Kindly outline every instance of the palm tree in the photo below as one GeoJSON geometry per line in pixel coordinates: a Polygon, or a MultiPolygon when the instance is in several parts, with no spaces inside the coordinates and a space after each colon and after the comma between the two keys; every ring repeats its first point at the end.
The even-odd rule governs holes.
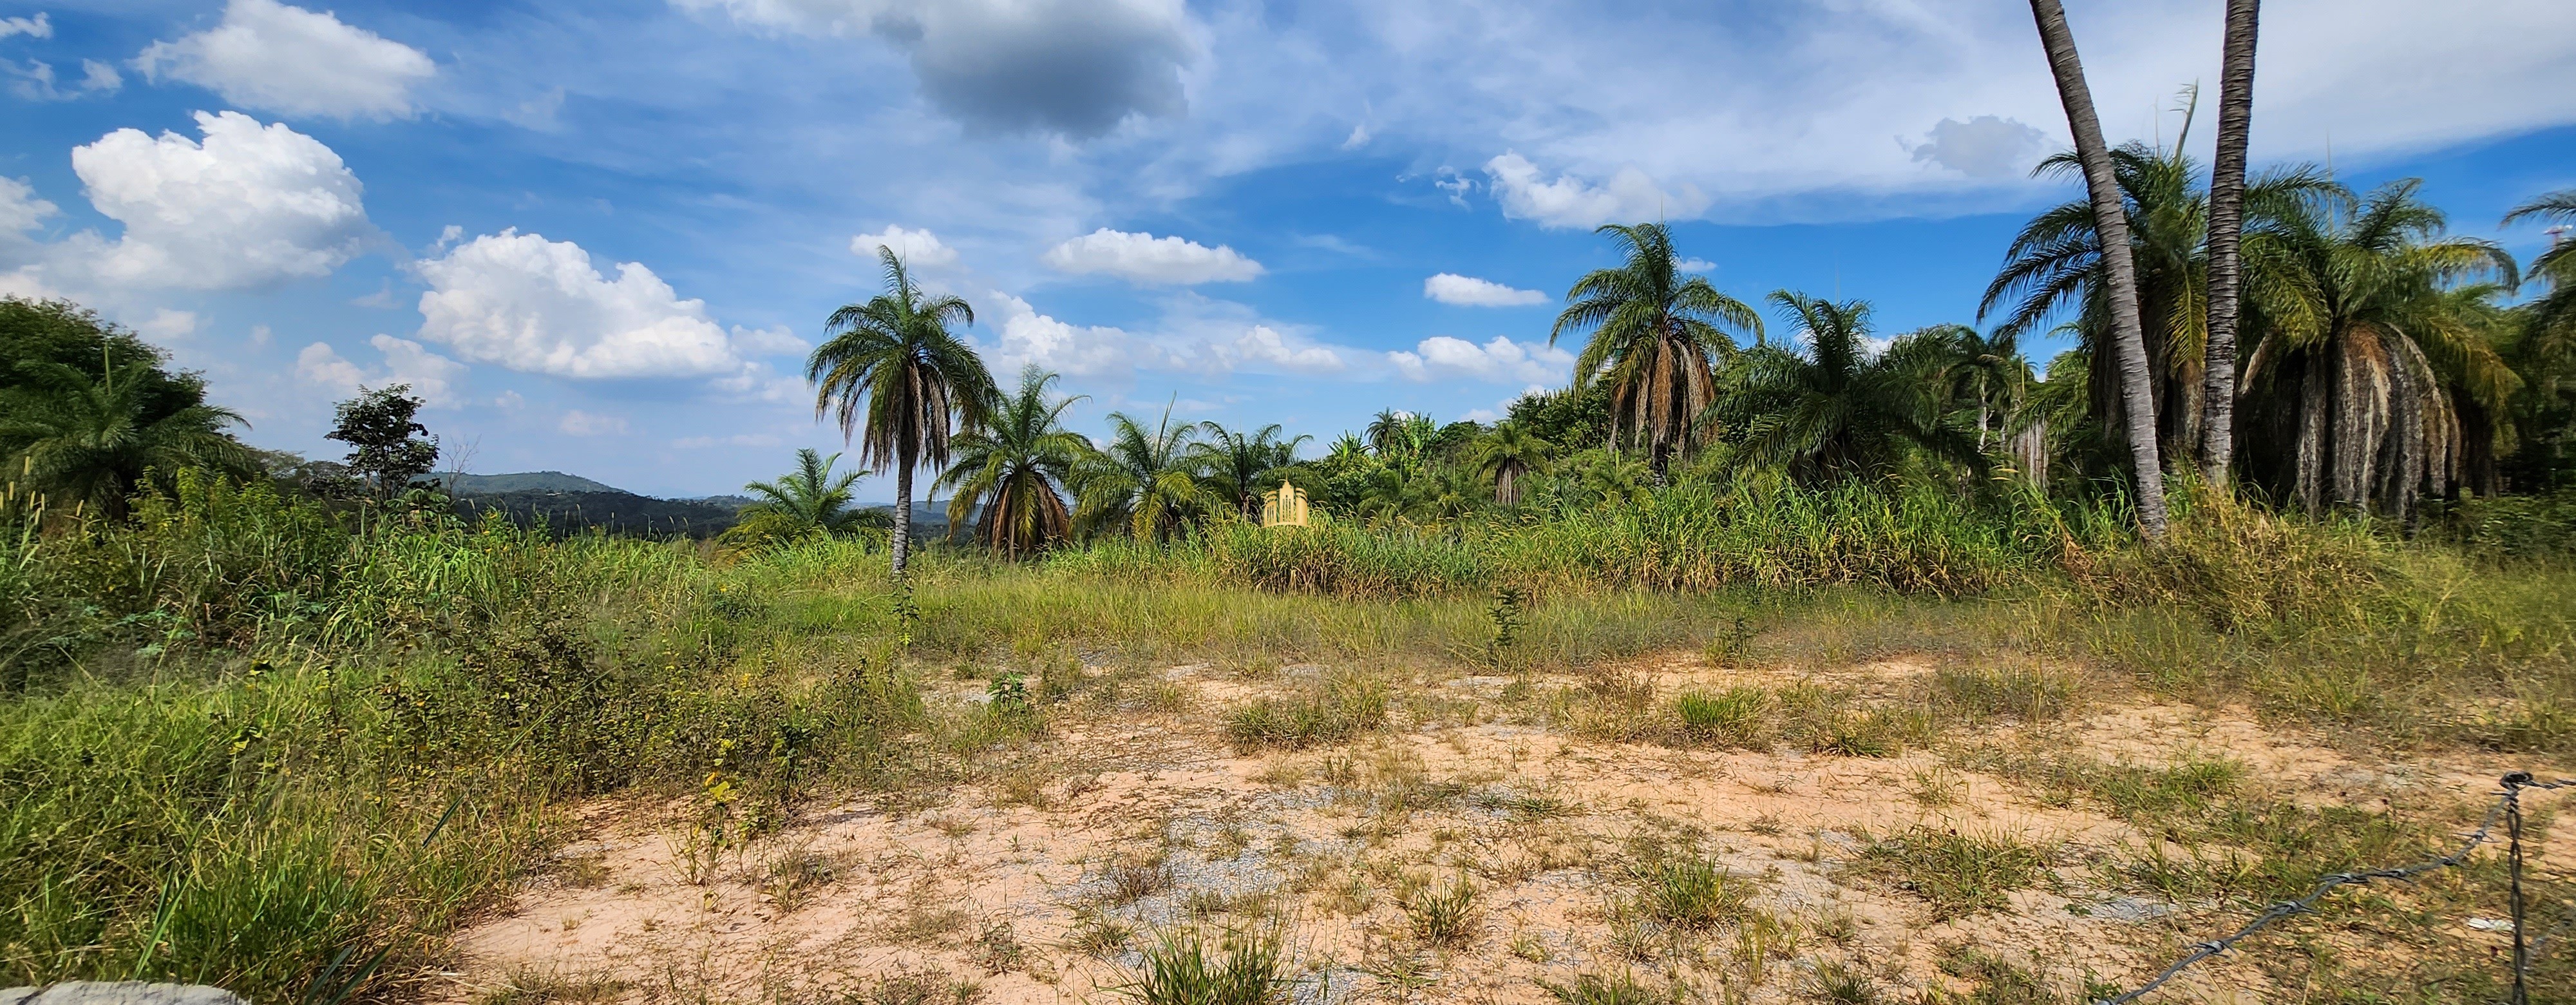
{"type": "Polygon", "coordinates": [[[243,474],[253,469],[253,454],[224,430],[247,423],[233,411],[197,402],[153,415],[155,359],[139,356],[120,363],[103,353],[99,375],[53,361],[20,364],[17,385],[0,394],[0,446],[7,448],[11,472],[26,479],[26,487],[60,507],[82,507],[119,519],[127,512],[127,500],[140,488],[148,472],[172,473],[192,465],[243,474]]]}
{"type": "Polygon", "coordinates": [[[865,473],[858,470],[834,473],[841,453],[825,457],[809,447],[797,450],[797,469],[772,481],[747,483],[745,490],[761,500],[746,510],[745,516],[762,516],[772,536],[796,537],[811,533],[843,534],[869,524],[867,512],[854,506],[853,486],[865,473]]]}
{"type": "Polygon", "coordinates": [[[891,249],[879,248],[888,291],[863,303],[844,304],[827,319],[827,341],[811,353],[806,376],[817,386],[816,415],[834,414],[846,440],[863,431],[862,460],[878,471],[895,470],[897,491],[891,543],[893,575],[902,576],[908,558],[912,479],[915,467],[925,462],[935,467],[948,463],[951,433],[960,425],[969,430],[985,427],[998,394],[988,370],[972,348],[947,330],[952,322],[974,323],[971,306],[956,296],[927,297],[911,280],[901,259],[891,249]]]}
{"type": "Polygon", "coordinates": [[[2012,413],[2018,409],[2027,394],[2031,378],[2029,362],[2019,353],[2017,334],[2004,329],[1987,336],[1966,325],[1938,324],[1910,333],[1912,338],[1946,345],[1949,359],[1937,376],[1953,400],[1967,402],[1975,411],[1976,444],[1981,452],[1988,450],[1996,432],[2011,425],[2012,413]]]}
{"type": "MultiPolygon", "coordinates": [[[[2540,348],[2562,355],[2576,346],[2576,241],[2557,240],[2554,235],[2551,247],[2532,261],[2526,278],[2544,285],[2545,294],[2531,307],[2533,330],[2545,343],[2540,348]]],[[[2542,195],[2515,208],[2502,221],[2505,226],[2528,220],[2546,220],[2576,224],[2576,188],[2542,195]]]]}
{"type": "Polygon", "coordinates": [[[1411,465],[1379,467],[1370,473],[1355,509],[1361,516],[1378,525],[1407,524],[1421,526],[1436,525],[1459,517],[1476,508],[1480,487],[1470,483],[1464,470],[1411,465]]]}
{"type": "Polygon", "coordinates": [[[2222,60],[2219,120],[2209,202],[2207,334],[2202,399],[2200,462],[2204,481],[2213,486],[2226,485],[2232,469],[2237,334],[2241,285],[2241,241],[2260,0],[2227,0],[2222,60]]]}
{"type": "MultiPolygon", "coordinates": [[[[2202,441],[2208,331],[2208,199],[2197,183],[2196,168],[2177,146],[2161,149],[2134,142],[2111,152],[2116,176],[2124,199],[2162,454],[2177,457],[2194,456],[2202,441]]],[[[2089,200],[2076,200],[2045,210],[2022,228],[1981,301],[1979,316],[2005,311],[1995,334],[2017,336],[2037,329],[2051,317],[2073,313],[2075,331],[2093,363],[2091,401],[2103,410],[2103,429],[2122,429],[2120,376],[2104,343],[2110,339],[2105,265],[2089,200]]],[[[2308,214],[2315,205],[2342,195],[2341,188],[2311,169],[2297,167],[2265,174],[2249,187],[2243,199],[2245,217],[2257,230],[2272,221],[2308,214]]],[[[2044,159],[2035,174],[2061,174],[2081,170],[2072,153],[2044,159]]]]}
{"type": "Polygon", "coordinates": [[[1869,305],[1859,301],[1831,302],[1782,289],[1768,298],[1809,336],[1804,352],[1766,344],[1747,351],[1740,359],[1712,416],[1745,429],[1745,460],[1784,466],[1798,481],[1812,485],[1840,479],[1873,477],[1895,466],[1906,442],[1982,471],[1986,463],[1975,441],[1944,421],[1947,403],[1946,372],[1959,358],[1956,343],[1943,332],[1918,333],[1897,339],[1883,353],[1869,351],[1869,305]]]}
{"type": "Polygon", "coordinates": [[[2059,0],[2030,0],[2035,20],[2044,44],[2082,167],[2105,265],[2109,317],[2140,522],[2146,537],[2161,538],[2167,522],[2156,430],[2156,412],[2139,312],[2136,278],[2123,207],[2111,159],[2075,44],[2059,0]]]}
{"type": "Polygon", "coordinates": [[[1073,522],[1078,533],[1093,534],[1111,527],[1120,527],[1139,540],[1161,540],[1179,531],[1214,505],[1227,503],[1204,488],[1192,433],[1198,428],[1192,424],[1173,425],[1169,406],[1157,426],[1149,432],[1139,421],[1123,413],[1110,414],[1111,438],[1104,448],[1091,452],[1074,472],[1073,487],[1078,503],[1073,522]]]}
{"type": "Polygon", "coordinates": [[[1357,435],[1346,432],[1334,441],[1327,454],[1326,461],[1343,466],[1355,466],[1370,458],[1369,451],[1363,440],[1357,435]]]}
{"type": "Polygon", "coordinates": [[[1297,463],[1296,449],[1312,437],[1302,435],[1284,440],[1281,425],[1273,423],[1249,435],[1231,431],[1212,420],[1201,425],[1208,438],[1192,447],[1203,471],[1206,489],[1216,497],[1234,501],[1240,514],[1247,519],[1258,519],[1267,487],[1286,480],[1289,469],[1297,463]]]}
{"type": "Polygon", "coordinates": [[[1361,434],[1371,452],[1383,458],[1403,448],[1407,441],[1406,432],[1413,417],[1411,413],[1389,408],[1378,412],[1361,434]]]}
{"type": "Polygon", "coordinates": [[[1607,382],[1611,395],[1611,447],[1624,431],[1630,443],[1646,446],[1654,468],[1660,475],[1673,452],[1692,447],[1699,432],[1694,423],[1715,395],[1714,360],[1733,356],[1738,347],[1724,329],[1731,328],[1761,338],[1761,319],[1752,308],[1715,290],[1704,277],[1685,277],[1664,223],[1628,225],[1605,225],[1595,231],[1609,236],[1625,255],[1621,267],[1591,271],[1575,283],[1551,332],[1550,345],[1569,333],[1589,332],[1589,338],[1575,365],[1574,389],[1580,392],[1596,382],[1607,382]]]}
{"type": "Polygon", "coordinates": [[[2415,198],[2421,181],[2405,180],[2385,185],[2366,199],[2293,219],[2247,235],[2248,298],[2258,316],[2260,336],[2247,359],[2244,378],[2251,416],[2248,456],[2281,494],[2312,510],[2338,504],[2410,519],[2421,490],[2448,491],[2460,478],[2464,425],[2484,425],[2503,415],[2521,382],[2489,344],[2487,323],[2472,308],[2490,292],[2462,284],[2492,275],[2496,291],[2510,289],[2518,274],[2511,258],[2490,241],[2442,236],[2444,216],[2415,198]]]}
{"type": "MultiPolygon", "coordinates": [[[[2576,425],[2567,419],[2572,413],[2569,391],[2576,388],[2576,241],[2566,241],[2553,234],[2551,247],[2535,258],[2524,278],[2542,288],[2540,297],[2518,310],[2521,323],[2509,334],[2508,354],[2529,383],[2529,391],[2518,404],[2518,419],[2529,428],[2532,451],[2519,465],[2518,478],[2529,482],[2527,489],[2543,489],[2559,479],[2556,473],[2565,469],[2564,452],[2576,425]]],[[[2517,207],[2503,219],[2506,225],[2532,219],[2576,224],[2576,188],[2547,193],[2517,207]]]]}
{"type": "Polygon", "coordinates": [[[964,433],[953,443],[954,462],[933,486],[953,489],[948,516],[951,527],[962,527],[974,516],[975,537],[988,547],[1014,559],[1035,552],[1072,534],[1072,516],[1057,488],[1070,480],[1075,465],[1090,452],[1089,443],[1061,425],[1061,414],[1082,396],[1050,400],[1047,387],[1059,378],[1032,365],[1023,370],[1018,391],[1001,402],[988,429],[964,433]]]}
{"type": "Polygon", "coordinates": [[[1493,480],[1495,502],[1506,507],[1517,506],[1522,498],[1522,479],[1530,473],[1543,470],[1556,449],[1553,445],[1531,433],[1519,423],[1505,422],[1477,441],[1472,457],[1479,475],[1493,480]]]}

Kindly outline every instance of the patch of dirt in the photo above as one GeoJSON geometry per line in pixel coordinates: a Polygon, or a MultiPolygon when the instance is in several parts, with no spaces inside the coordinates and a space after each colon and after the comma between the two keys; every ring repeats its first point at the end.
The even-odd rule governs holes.
{"type": "MultiPolygon", "coordinates": [[[[1544,983],[1627,971],[1753,1002],[1794,1000],[1821,965],[1851,966],[1889,987],[1961,986],[1940,964],[1963,946],[1990,952],[2067,985],[2087,972],[2129,982],[2244,914],[2104,889],[2090,863],[2154,839],[2085,805],[2052,805],[2012,779],[1956,768],[1930,749],[1885,759],[1600,743],[1478,712],[1434,725],[1401,723],[1349,745],[1299,752],[1236,752],[1221,738],[1224,709],[1306,684],[1305,666],[1255,680],[1193,664],[1160,675],[1193,693],[1186,712],[1057,719],[1024,762],[1057,765],[1041,785],[1002,779],[923,796],[809,808],[781,832],[697,868],[675,808],[603,802],[580,811],[588,834],[561,853],[567,868],[520,891],[512,911],[457,936],[463,966],[442,997],[472,1003],[533,975],[603,980],[627,1001],[1094,1002],[1137,976],[1141,949],[1181,927],[1282,932],[1303,1003],[1374,997],[1491,1003],[1552,1002],[1544,983]],[[2048,866],[2036,884],[2006,892],[2007,907],[1948,916],[1865,859],[1873,838],[1909,832],[1961,836],[2038,850],[2048,866]],[[1720,865],[1748,895],[1725,924],[1695,933],[1638,921],[1636,867],[1684,851],[1720,865]],[[1404,907],[1409,895],[1465,882],[1476,890],[1472,924],[1448,942],[1426,937],[1404,907]]],[[[2117,764],[2167,765],[2189,758],[2236,760],[2249,777],[2325,804],[2443,806],[2481,800],[2504,764],[2479,758],[2368,765],[2236,709],[2097,704],[2068,723],[2000,728],[1943,742],[2036,744],[2117,764]]],[[[1682,653],[1627,665],[1664,695],[1687,688],[1813,680],[1882,697],[1905,695],[1932,666],[1901,659],[1796,676],[1716,667],[1682,653]]],[[[2218,1000],[2270,981],[2253,963],[2230,956],[2193,970],[2168,1000],[2218,1000]]],[[[1410,684],[1416,696],[1500,703],[1513,678],[1457,675],[1410,684]]],[[[2576,856],[2568,840],[2552,833],[2545,854],[2576,856]]]]}

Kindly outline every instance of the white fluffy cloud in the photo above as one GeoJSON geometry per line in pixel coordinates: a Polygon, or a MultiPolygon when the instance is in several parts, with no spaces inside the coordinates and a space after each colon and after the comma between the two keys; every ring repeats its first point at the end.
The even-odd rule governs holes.
{"type": "Polygon", "coordinates": [[[413,110],[412,89],[436,75],[436,66],[424,52],[342,22],[331,12],[317,12],[268,0],[230,0],[221,23],[209,30],[149,46],[133,62],[150,80],[169,78],[208,88],[233,104],[295,116],[385,119],[410,115],[413,110]]]}
{"type": "Polygon", "coordinates": [[[1920,144],[1909,144],[1914,161],[1940,165],[1973,178],[1995,179],[2016,177],[2034,163],[2047,141],[2047,134],[2019,120],[1981,114],[1963,122],[1946,117],[1934,126],[1920,144]]]}
{"type": "Polygon", "coordinates": [[[4,39],[17,35],[25,35],[35,38],[51,38],[53,31],[46,12],[38,12],[31,17],[12,17],[0,18],[0,39],[4,39]]]}
{"type": "Polygon", "coordinates": [[[6,275],[21,269],[32,269],[44,248],[33,234],[45,221],[58,213],[58,206],[36,196],[32,186],[23,180],[0,176],[0,275],[6,275]]]}
{"type": "Polygon", "coordinates": [[[1010,372],[1030,364],[1075,377],[1122,377],[1140,370],[1217,374],[1242,371],[1311,374],[1337,373],[1347,369],[1346,349],[1325,345],[1256,318],[1239,305],[1190,298],[1168,304],[1157,330],[1139,335],[1117,327],[1074,325],[1036,311],[1025,300],[996,291],[991,297],[1001,302],[999,342],[986,351],[997,372],[1010,372]]]}
{"type": "Polygon", "coordinates": [[[1164,362],[1160,350],[1115,327],[1073,325],[1037,312],[1027,301],[995,290],[993,297],[1002,304],[999,341],[993,350],[996,373],[1010,373],[1030,364],[1071,376],[1090,377],[1155,366],[1164,362]]]}
{"type": "Polygon", "coordinates": [[[858,234],[850,240],[851,253],[873,259],[881,247],[891,249],[911,268],[937,268],[955,264],[959,257],[957,250],[945,244],[929,229],[912,230],[896,225],[890,225],[880,232],[858,234]]]}
{"type": "Polygon", "coordinates": [[[1557,347],[1534,344],[1520,344],[1500,335],[1481,346],[1450,336],[1437,336],[1421,340],[1414,350],[1387,353],[1388,360],[1402,376],[1415,381],[1427,381],[1447,377],[1466,377],[1493,383],[1555,383],[1568,379],[1574,360],[1573,354],[1557,347]]]}
{"type": "Polygon", "coordinates": [[[112,94],[122,87],[123,79],[113,66],[94,60],[82,60],[83,78],[67,87],[59,85],[55,69],[45,61],[31,60],[24,65],[0,58],[0,72],[13,77],[9,89],[16,96],[29,101],[64,101],[91,95],[112,94]]]}
{"type": "Polygon", "coordinates": [[[313,342],[298,352],[296,373],[300,379],[328,389],[337,396],[355,395],[362,386],[382,387],[405,383],[431,407],[454,407],[457,403],[454,384],[466,371],[465,365],[431,352],[420,343],[379,333],[369,340],[383,357],[384,367],[372,372],[361,368],[324,342],[313,342]]]}
{"type": "Polygon", "coordinates": [[[1484,168],[1506,216],[1532,220],[1546,227],[1587,228],[1606,223],[1694,217],[1709,206],[1709,200],[1696,186],[1686,183],[1673,192],[1664,191],[1651,177],[1635,167],[1622,167],[1604,184],[1596,186],[1567,173],[1545,182],[1539,167],[1518,153],[1508,152],[1488,160],[1484,168]]]}
{"type": "Polygon", "coordinates": [[[1345,362],[1334,349],[1294,339],[1267,325],[1255,325],[1230,343],[1218,343],[1211,346],[1215,358],[1223,362],[1225,369],[1265,369],[1307,374],[1322,374],[1339,372],[1345,368],[1345,362]]]}
{"type": "Polygon", "coordinates": [[[1183,0],[673,0],[684,9],[723,10],[742,23],[832,35],[872,34],[907,54],[925,97],[938,109],[974,127],[997,130],[1054,132],[1078,139],[1103,135],[1130,117],[1175,117],[1187,108],[1180,72],[1198,55],[1191,24],[1183,0]]]}
{"type": "Polygon", "coordinates": [[[264,126],[240,112],[195,115],[203,143],[167,131],[156,139],[134,129],[120,129],[71,152],[72,163],[98,212],[124,224],[124,234],[113,243],[86,231],[57,248],[57,268],[84,273],[91,282],[118,286],[241,289],[327,275],[381,238],[362,208],[363,186],[329,147],[280,123],[264,126]]]}
{"type": "Polygon", "coordinates": [[[629,429],[629,422],[623,417],[594,413],[573,409],[565,412],[559,420],[558,429],[565,434],[580,437],[615,435],[625,434],[629,429]]]}
{"type": "Polygon", "coordinates": [[[575,378],[716,376],[739,371],[744,362],[726,331],[707,316],[702,300],[679,298],[672,287],[639,262],[618,264],[614,280],[603,276],[580,246],[510,229],[458,244],[441,257],[422,261],[416,268],[431,288],[421,296],[422,338],[449,346],[468,360],[496,363],[515,370],[575,378]]]}
{"type": "Polygon", "coordinates": [[[1441,303],[1459,306],[1494,307],[1527,306],[1546,302],[1547,296],[1541,291],[1520,289],[1478,278],[1442,272],[1424,281],[1424,296],[1441,303]]]}
{"type": "Polygon", "coordinates": [[[1264,273],[1263,266],[1223,245],[1212,248],[1174,236],[1157,238],[1148,233],[1129,233],[1103,228],[1056,245],[1043,256],[1046,264],[1061,271],[1076,274],[1100,273],[1118,276],[1140,284],[1187,285],[1210,282],[1248,281],[1264,273]]]}

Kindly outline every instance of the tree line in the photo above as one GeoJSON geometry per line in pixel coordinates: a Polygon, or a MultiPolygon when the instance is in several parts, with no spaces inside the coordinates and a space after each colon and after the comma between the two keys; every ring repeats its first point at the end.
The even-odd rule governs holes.
{"type": "MultiPolygon", "coordinates": [[[[2075,143],[2036,172],[2083,179],[2086,197],[2041,211],[2015,235],[1971,325],[1942,324],[1878,339],[1869,303],[1777,290],[1750,304],[1687,272],[1663,223],[1602,226],[1623,260],[1576,280],[1548,338],[1582,343],[1566,388],[1521,398],[1499,424],[1447,423],[1391,410],[1301,461],[1308,437],[1115,411],[1100,442],[1069,431],[1055,375],[1031,369],[1006,391],[955,328],[975,321],[967,301],[922,290],[895,252],[881,248],[885,292],[834,311],[806,369],[817,407],[858,448],[860,468],[895,474],[896,504],[888,520],[854,507],[855,472],[809,450],[787,476],[747,487],[764,501],[746,512],[737,542],[883,526],[898,575],[910,556],[915,470],[951,492],[951,528],[1008,557],[1109,533],[1163,540],[1211,519],[1254,519],[1263,492],[1294,482],[1332,518],[1428,526],[1489,513],[1530,514],[1751,477],[1814,488],[1843,482],[1945,484],[1968,492],[2015,482],[2064,496],[2125,495],[2148,538],[2162,534],[2168,472],[2292,508],[2369,514],[2411,526],[2428,500],[2551,490],[2566,482],[2576,413],[2576,255],[2557,242],[2525,268],[2493,241],[2455,235],[2413,179],[2356,192],[2310,164],[2247,173],[2257,0],[2228,0],[2215,161],[2206,171],[2175,144],[2106,146],[2060,3],[2031,1],[2075,143]],[[2020,343],[2045,330],[2073,336],[2076,346],[2035,368],[2020,343]]],[[[411,491],[439,454],[403,388],[379,389],[340,405],[331,435],[354,448],[339,464],[256,451],[232,436],[242,417],[206,402],[202,377],[169,369],[159,350],[72,304],[0,299],[0,440],[12,495],[40,496],[57,511],[118,517],[151,475],[192,467],[286,479],[320,494],[388,501],[411,491]]],[[[2503,220],[2576,222],[2576,189],[2534,197],[2503,220]]]]}

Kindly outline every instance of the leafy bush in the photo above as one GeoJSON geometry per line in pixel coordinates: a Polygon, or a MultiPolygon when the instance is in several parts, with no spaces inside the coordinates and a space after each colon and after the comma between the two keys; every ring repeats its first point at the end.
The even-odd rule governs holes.
{"type": "Polygon", "coordinates": [[[2550,495],[2514,496],[2469,500],[2451,509],[2441,525],[2445,534],[2475,556],[2505,560],[2565,560],[2576,557],[2576,489],[2563,489],[2550,495]]]}

